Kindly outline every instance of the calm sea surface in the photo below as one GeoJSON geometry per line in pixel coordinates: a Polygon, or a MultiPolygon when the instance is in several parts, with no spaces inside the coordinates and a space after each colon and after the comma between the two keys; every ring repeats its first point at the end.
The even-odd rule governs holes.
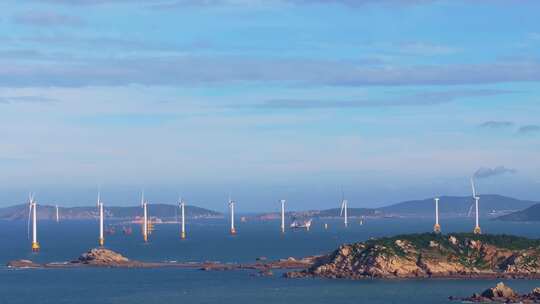
{"type": "MultiPolygon", "coordinates": [[[[342,303],[449,303],[448,296],[466,296],[494,285],[498,281],[474,280],[427,280],[395,281],[373,280],[357,281],[306,279],[283,279],[278,272],[272,277],[251,277],[247,271],[213,272],[178,269],[67,269],[13,270],[0,266],[0,303],[165,303],[342,303]]],[[[188,223],[188,239],[184,241],[178,239],[178,225],[159,225],[151,236],[149,245],[143,244],[138,227],[133,225],[133,235],[125,236],[119,231],[114,235],[107,236],[106,246],[133,259],[149,261],[195,261],[250,262],[262,256],[272,259],[303,256],[329,252],[341,244],[365,240],[370,237],[377,237],[405,233],[431,231],[433,222],[423,219],[369,219],[362,227],[355,221],[346,230],[339,221],[327,221],[330,226],[328,230],[322,230],[322,221],[314,222],[311,232],[299,231],[279,235],[279,221],[238,223],[238,236],[232,237],[227,234],[227,223],[223,220],[198,220],[188,223]]],[[[87,221],[40,222],[39,239],[43,250],[38,254],[30,254],[25,222],[0,222],[0,264],[4,265],[9,260],[26,258],[42,262],[63,261],[72,259],[97,244],[97,222],[87,221]]],[[[509,223],[484,220],[482,227],[485,233],[510,233],[540,239],[540,223],[509,223]]],[[[442,222],[444,231],[470,231],[473,225],[472,219],[449,219],[442,222]]],[[[540,281],[528,280],[517,280],[506,282],[517,291],[525,292],[540,285],[540,281]]]]}

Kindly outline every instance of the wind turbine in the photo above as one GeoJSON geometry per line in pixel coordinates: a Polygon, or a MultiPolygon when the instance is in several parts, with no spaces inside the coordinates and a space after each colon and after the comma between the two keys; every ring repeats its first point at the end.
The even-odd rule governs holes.
{"type": "Polygon", "coordinates": [[[185,202],[181,197],[179,200],[179,205],[181,213],[181,239],[186,239],[185,220],[185,202]]]}
{"type": "Polygon", "coordinates": [[[29,210],[28,225],[29,228],[30,224],[30,216],[32,219],[32,241],[31,246],[32,252],[39,252],[40,250],[40,245],[38,241],[37,240],[37,203],[34,198],[34,194],[30,194],[29,197],[29,210]]]}
{"type": "Polygon", "coordinates": [[[475,185],[474,180],[475,179],[471,178],[471,183],[473,195],[473,198],[475,202],[475,226],[474,231],[473,229],[474,234],[481,234],[481,229],[479,225],[479,202],[480,198],[477,194],[475,185]]]}
{"type": "Polygon", "coordinates": [[[285,206],[286,200],[280,200],[281,206],[281,233],[285,233],[285,206]]]}
{"type": "Polygon", "coordinates": [[[235,228],[234,219],[234,213],[235,201],[231,199],[230,195],[229,197],[228,204],[230,211],[230,222],[231,226],[230,227],[230,231],[231,235],[235,235],[237,233],[235,228]]]}
{"type": "Polygon", "coordinates": [[[104,238],[104,206],[102,200],[101,202],[100,193],[98,190],[97,202],[97,206],[99,215],[99,236],[98,243],[101,248],[102,246],[103,248],[105,239],[104,238]]]}
{"type": "Polygon", "coordinates": [[[438,197],[434,199],[435,201],[435,220],[434,231],[435,233],[439,233],[441,232],[441,228],[439,222],[439,203],[440,199],[438,197]]]}
{"type": "Polygon", "coordinates": [[[342,198],[340,216],[344,216],[344,224],[346,228],[348,225],[348,202],[344,197],[343,188],[342,191],[342,198]]]}
{"type": "Polygon", "coordinates": [[[142,191],[141,198],[141,206],[143,209],[143,239],[146,244],[148,241],[148,231],[149,233],[148,226],[148,217],[147,206],[148,202],[144,199],[144,191],[142,191]]]}

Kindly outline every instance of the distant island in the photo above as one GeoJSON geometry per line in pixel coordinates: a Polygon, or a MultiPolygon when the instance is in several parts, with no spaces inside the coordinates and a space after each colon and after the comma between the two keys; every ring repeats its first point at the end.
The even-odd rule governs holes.
{"type": "MultiPolygon", "coordinates": [[[[482,217],[497,218],[503,220],[540,220],[540,202],[521,200],[505,196],[485,194],[481,196],[480,205],[480,213],[482,217]],[[533,208],[524,212],[518,212],[529,207],[533,208]]],[[[349,218],[357,218],[370,217],[374,218],[389,217],[434,217],[434,203],[433,198],[419,200],[407,201],[378,208],[355,208],[356,203],[350,202],[348,212],[349,218]]],[[[473,202],[470,196],[459,197],[455,196],[440,196],[440,216],[445,217],[455,217],[472,216],[472,211],[473,202]]],[[[76,220],[94,219],[98,217],[97,208],[93,207],[58,207],[61,219],[76,220]]],[[[131,220],[142,215],[142,209],[138,206],[121,207],[115,206],[105,206],[105,218],[123,220],[131,220]]],[[[308,218],[319,219],[340,217],[340,208],[331,208],[322,210],[286,211],[286,218],[308,218]]],[[[28,215],[28,207],[25,203],[9,207],[0,208],[0,220],[17,220],[26,219],[28,215]]],[[[168,204],[152,204],[149,211],[150,216],[165,220],[172,220],[178,212],[176,205],[168,204]]],[[[225,216],[219,212],[195,206],[186,206],[186,217],[191,218],[220,218],[225,216]]],[[[44,204],[39,206],[38,219],[54,220],[56,213],[55,206],[44,204]]],[[[247,220],[278,220],[281,215],[277,212],[244,215],[247,220]]],[[[241,209],[236,211],[242,216],[241,209]]]]}
{"type": "Polygon", "coordinates": [[[389,279],[418,278],[540,278],[540,240],[534,240],[521,237],[505,235],[478,235],[463,233],[458,233],[445,235],[431,233],[402,235],[372,240],[353,244],[343,245],[334,252],[317,259],[309,269],[287,273],[286,276],[290,278],[316,277],[350,279],[379,278],[389,279]]]}
{"type": "MultiPolygon", "coordinates": [[[[434,213],[434,198],[406,201],[379,208],[355,208],[353,202],[349,202],[348,215],[353,218],[364,217],[433,217],[434,213]]],[[[540,203],[533,201],[521,200],[509,197],[498,195],[487,194],[481,196],[480,205],[480,213],[482,217],[488,217],[493,218],[519,211],[540,203]]],[[[473,205],[472,197],[468,196],[440,196],[440,214],[445,217],[472,216],[474,210],[470,209],[473,205]]],[[[287,217],[332,218],[339,217],[340,209],[335,208],[331,209],[319,210],[295,211],[287,212],[287,217]]],[[[281,215],[277,212],[254,215],[255,219],[277,219],[281,215]]]]}
{"type": "Polygon", "coordinates": [[[520,222],[533,221],[540,221],[540,204],[535,204],[523,210],[515,212],[505,215],[498,217],[497,220],[508,221],[516,221],[520,222]]]}
{"type": "MultiPolygon", "coordinates": [[[[491,217],[495,217],[525,209],[540,202],[524,200],[493,194],[484,194],[480,196],[480,215],[483,217],[487,216],[491,217]]],[[[433,216],[434,208],[433,198],[428,199],[408,201],[391,205],[386,207],[377,208],[376,210],[387,215],[412,216],[425,216],[429,217],[433,216]]],[[[462,216],[470,214],[475,210],[470,209],[473,205],[473,201],[471,196],[440,196],[440,212],[442,216],[462,216]]]]}
{"type": "MultiPolygon", "coordinates": [[[[59,207],[59,213],[62,220],[85,220],[98,218],[98,211],[96,207],[59,207]]],[[[125,220],[130,220],[142,216],[142,211],[141,207],[137,206],[120,207],[116,206],[105,206],[105,217],[110,219],[125,220]]],[[[0,220],[19,220],[28,218],[28,205],[24,204],[20,204],[15,206],[0,208],[0,220]]],[[[176,214],[179,213],[177,205],[163,204],[153,204],[149,206],[150,216],[161,219],[174,219],[176,214]]],[[[222,213],[199,207],[186,205],[186,218],[212,218],[223,217],[222,213]]],[[[55,220],[56,212],[55,206],[47,205],[38,205],[39,210],[38,215],[39,219],[55,220]]]]}

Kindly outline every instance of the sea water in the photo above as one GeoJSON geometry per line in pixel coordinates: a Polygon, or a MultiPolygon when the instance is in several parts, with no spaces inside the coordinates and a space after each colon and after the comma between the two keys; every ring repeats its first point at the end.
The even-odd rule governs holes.
{"type": "MultiPolygon", "coordinates": [[[[467,296],[496,284],[500,280],[466,280],[444,279],[400,280],[363,280],[359,281],[314,279],[285,279],[278,270],[272,277],[253,277],[251,271],[203,271],[194,269],[126,269],[91,268],[79,269],[10,269],[0,266],[0,303],[236,303],[419,303],[448,303],[448,296],[467,296]]],[[[352,219],[347,229],[339,220],[314,221],[311,231],[287,231],[283,236],[279,231],[279,221],[237,223],[238,235],[229,236],[226,220],[193,220],[188,223],[188,239],[179,240],[179,226],[171,224],[157,225],[148,244],[143,243],[138,226],[133,226],[133,235],[123,235],[118,228],[116,234],[106,236],[106,247],[119,252],[132,259],[147,261],[197,261],[252,262],[260,256],[270,260],[291,257],[300,257],[330,252],[341,244],[361,241],[371,238],[407,233],[431,231],[433,222],[427,219],[369,219],[362,225],[352,219]],[[329,223],[329,230],[323,229],[323,223],[329,223]]],[[[40,221],[39,226],[39,240],[43,249],[37,254],[31,254],[26,231],[26,221],[0,221],[0,238],[2,245],[0,252],[0,265],[12,260],[25,258],[40,262],[67,261],[75,258],[97,244],[97,221],[40,221]]],[[[540,238],[540,223],[512,223],[487,220],[481,224],[485,233],[505,233],[540,238]]],[[[441,223],[444,232],[472,231],[472,219],[446,219],[441,223]]],[[[518,292],[527,292],[540,285],[538,280],[504,280],[518,292]]]]}

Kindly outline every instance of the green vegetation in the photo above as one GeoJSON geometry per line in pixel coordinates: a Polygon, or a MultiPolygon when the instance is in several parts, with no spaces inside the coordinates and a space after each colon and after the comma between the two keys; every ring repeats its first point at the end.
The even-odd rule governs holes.
{"type": "MultiPolygon", "coordinates": [[[[522,237],[507,235],[493,235],[487,234],[481,235],[477,235],[470,233],[457,233],[445,234],[424,233],[420,234],[413,234],[399,235],[377,239],[371,239],[363,243],[358,243],[353,245],[353,255],[357,258],[363,260],[370,256],[382,255],[415,258],[419,259],[424,257],[442,260],[453,260],[469,268],[486,269],[490,269],[490,263],[485,255],[485,251],[476,249],[472,242],[478,241],[484,245],[492,245],[499,249],[515,251],[533,249],[540,249],[540,240],[535,240],[522,237]],[[403,243],[395,242],[399,240],[403,243]]],[[[536,267],[538,257],[532,256],[522,263],[536,267]]]]}
{"type": "Polygon", "coordinates": [[[540,240],[532,239],[516,236],[502,234],[500,235],[485,234],[477,235],[470,233],[457,233],[445,234],[423,233],[421,234],[413,234],[399,235],[377,239],[368,240],[366,243],[367,246],[381,245],[389,248],[400,249],[400,247],[395,244],[396,240],[406,241],[408,242],[418,249],[428,249],[432,241],[437,243],[443,247],[457,249],[458,245],[464,246],[466,242],[473,240],[481,242],[485,244],[489,244],[497,247],[512,250],[522,250],[532,248],[540,248],[540,240]],[[459,244],[456,245],[452,244],[449,239],[452,235],[458,240],[459,244]]]}

